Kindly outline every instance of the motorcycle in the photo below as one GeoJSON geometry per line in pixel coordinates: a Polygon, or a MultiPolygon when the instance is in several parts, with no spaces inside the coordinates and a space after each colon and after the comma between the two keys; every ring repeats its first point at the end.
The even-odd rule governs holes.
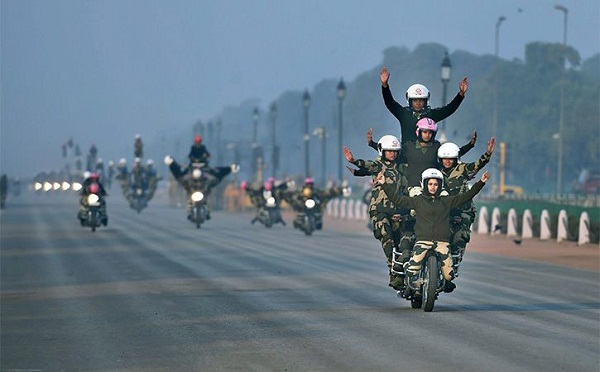
{"type": "Polygon", "coordinates": [[[133,209],[137,211],[137,213],[140,213],[143,209],[147,207],[147,203],[148,199],[147,196],[146,191],[144,188],[138,187],[134,189],[133,195],[131,195],[130,206],[133,209]]]}
{"type": "Polygon", "coordinates": [[[411,283],[408,276],[402,271],[397,270],[399,262],[393,259],[392,272],[402,277],[404,282],[403,287],[397,293],[398,296],[411,302],[411,307],[416,309],[421,308],[426,312],[430,312],[434,309],[435,302],[438,297],[439,293],[444,292],[447,282],[444,278],[442,272],[442,260],[439,253],[436,250],[437,242],[429,249],[428,249],[422,262],[421,268],[415,280],[411,283]]]}
{"type": "Polygon", "coordinates": [[[195,223],[197,228],[200,228],[201,224],[210,218],[210,214],[207,203],[207,198],[210,191],[210,175],[206,175],[204,171],[201,168],[200,164],[194,163],[192,166],[191,179],[185,179],[184,184],[187,191],[188,189],[188,219],[193,223],[195,223]]]}
{"type": "Polygon", "coordinates": [[[304,207],[302,211],[298,214],[297,218],[294,222],[295,226],[305,233],[305,235],[310,236],[314,230],[318,230],[322,228],[322,214],[320,210],[320,203],[318,199],[314,198],[309,198],[304,201],[304,207]]]}
{"type": "Polygon", "coordinates": [[[200,228],[201,224],[209,218],[209,213],[207,208],[205,194],[201,191],[195,191],[191,193],[189,203],[190,209],[188,213],[188,218],[191,222],[195,223],[197,228],[200,228]]]}
{"type": "Polygon", "coordinates": [[[264,205],[260,207],[257,213],[256,219],[263,224],[268,228],[272,227],[275,223],[281,223],[285,226],[285,223],[282,218],[278,201],[271,191],[263,191],[263,197],[265,201],[264,205]]]}
{"type": "Polygon", "coordinates": [[[95,232],[97,228],[102,225],[106,226],[108,221],[108,217],[102,205],[104,202],[100,194],[100,186],[96,183],[92,183],[89,187],[89,193],[82,201],[80,215],[79,215],[81,226],[86,226],[91,227],[92,232],[95,232]]]}

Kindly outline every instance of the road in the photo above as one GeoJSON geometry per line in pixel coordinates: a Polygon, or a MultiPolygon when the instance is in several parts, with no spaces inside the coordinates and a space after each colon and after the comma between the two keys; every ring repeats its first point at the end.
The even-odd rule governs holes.
{"type": "Polygon", "coordinates": [[[309,238],[289,225],[267,228],[249,223],[250,215],[213,212],[213,218],[199,229],[185,219],[184,211],[156,202],[140,214],[128,208],[119,194],[108,199],[109,225],[96,231],[80,227],[76,219],[77,198],[72,195],[22,195],[0,213],[1,325],[0,370],[66,371],[230,371],[366,371],[402,370],[417,371],[598,371],[600,343],[600,286],[597,272],[470,252],[465,258],[455,292],[441,295],[431,313],[413,309],[387,286],[387,275],[382,250],[367,230],[342,231],[326,226],[309,238]]]}

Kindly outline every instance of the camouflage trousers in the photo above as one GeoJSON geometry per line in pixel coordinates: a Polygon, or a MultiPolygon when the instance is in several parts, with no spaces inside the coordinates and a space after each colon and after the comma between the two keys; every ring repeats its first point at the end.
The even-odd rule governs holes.
{"type": "Polygon", "coordinates": [[[398,246],[397,250],[402,252],[402,256],[406,256],[406,261],[410,255],[410,251],[414,242],[414,235],[412,229],[410,231],[405,229],[405,224],[395,220],[392,214],[386,213],[378,213],[371,216],[371,221],[374,237],[381,242],[382,248],[386,257],[388,264],[391,268],[393,250],[398,246]]]}
{"type": "Polygon", "coordinates": [[[406,269],[407,274],[414,276],[418,275],[421,269],[423,261],[429,249],[434,249],[440,254],[442,274],[446,280],[452,280],[454,277],[452,256],[450,256],[449,242],[440,242],[424,241],[420,240],[415,243],[410,260],[406,269]]]}
{"type": "Polygon", "coordinates": [[[454,223],[452,216],[451,218],[451,227],[452,235],[450,240],[451,246],[453,253],[464,252],[467,244],[470,240],[472,222],[473,222],[475,217],[474,213],[468,211],[464,211],[457,217],[461,217],[461,222],[454,223]]]}

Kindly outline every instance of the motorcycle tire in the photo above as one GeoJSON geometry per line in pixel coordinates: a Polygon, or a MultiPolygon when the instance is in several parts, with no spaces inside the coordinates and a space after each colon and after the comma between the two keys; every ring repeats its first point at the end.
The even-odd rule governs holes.
{"type": "Polygon", "coordinates": [[[426,312],[431,312],[434,306],[437,294],[437,290],[439,286],[439,269],[438,258],[434,253],[427,258],[425,265],[424,281],[422,289],[423,297],[423,310],[426,312]]]}
{"type": "Polygon", "coordinates": [[[97,213],[94,211],[92,211],[90,217],[91,228],[92,232],[94,232],[96,231],[97,221],[97,213]]]}

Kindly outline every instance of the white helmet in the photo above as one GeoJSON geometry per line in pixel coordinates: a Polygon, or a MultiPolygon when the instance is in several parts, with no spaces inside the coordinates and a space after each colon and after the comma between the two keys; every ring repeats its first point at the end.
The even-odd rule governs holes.
{"type": "Polygon", "coordinates": [[[428,190],[426,184],[426,180],[433,178],[440,180],[440,183],[438,189],[438,193],[440,192],[443,187],[443,181],[444,177],[442,173],[438,169],[434,168],[429,168],[422,172],[421,179],[421,185],[424,191],[428,190]]]}
{"type": "Polygon", "coordinates": [[[439,159],[459,159],[459,154],[460,150],[458,146],[452,142],[448,142],[443,144],[439,147],[437,154],[439,159]]]}
{"type": "Polygon", "coordinates": [[[125,158],[122,158],[120,159],[118,164],[121,166],[125,166],[127,162],[125,158]]]}
{"type": "Polygon", "coordinates": [[[384,135],[384,136],[380,138],[377,144],[377,147],[379,155],[383,155],[383,151],[386,150],[395,151],[399,151],[401,150],[401,146],[400,142],[396,136],[390,135],[384,135]]]}
{"type": "Polygon", "coordinates": [[[426,99],[426,105],[430,97],[430,93],[429,91],[424,85],[420,84],[413,84],[407,89],[406,94],[406,99],[408,104],[410,105],[410,99],[426,99]]]}
{"type": "Polygon", "coordinates": [[[147,162],[147,166],[152,166],[154,165],[154,161],[152,159],[148,159],[147,162]]]}

